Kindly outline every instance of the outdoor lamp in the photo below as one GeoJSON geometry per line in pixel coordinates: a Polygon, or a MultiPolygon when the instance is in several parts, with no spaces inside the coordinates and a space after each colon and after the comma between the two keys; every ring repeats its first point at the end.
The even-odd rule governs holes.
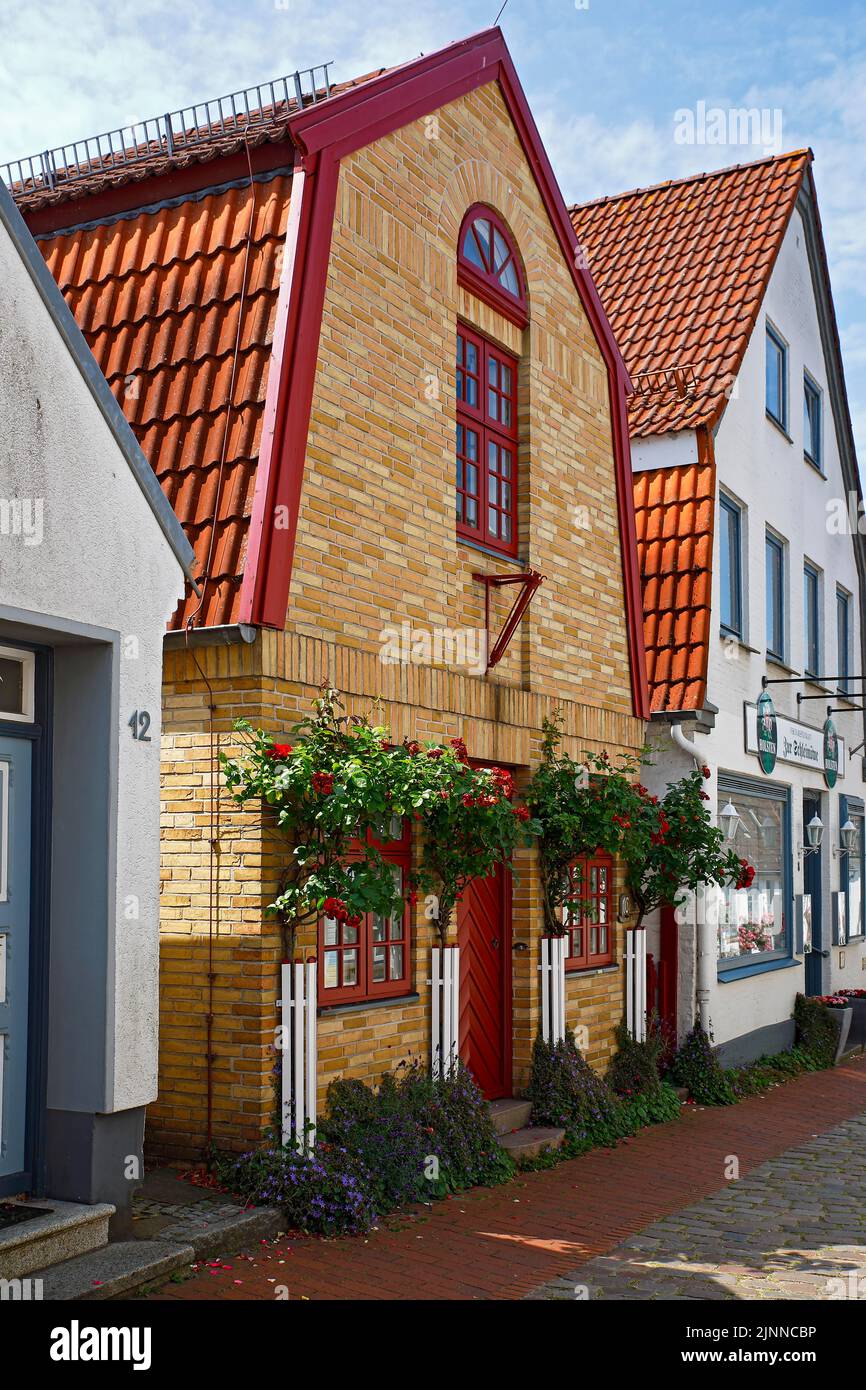
{"type": "Polygon", "coordinates": [[[803,856],[819,852],[823,836],[823,824],[817,812],[806,827],[806,844],[797,845],[798,861],[798,868],[803,856]]]}
{"type": "Polygon", "coordinates": [[[857,829],[849,817],[841,828],[842,852],[847,854],[855,850],[857,838],[857,829]]]}
{"type": "Polygon", "coordinates": [[[741,819],[730,799],[720,812],[719,820],[726,842],[731,843],[735,840],[741,819]]]}
{"type": "Polygon", "coordinates": [[[823,837],[823,824],[817,812],[808,824],[806,828],[808,843],[807,848],[815,851],[819,849],[821,845],[823,837]]]}

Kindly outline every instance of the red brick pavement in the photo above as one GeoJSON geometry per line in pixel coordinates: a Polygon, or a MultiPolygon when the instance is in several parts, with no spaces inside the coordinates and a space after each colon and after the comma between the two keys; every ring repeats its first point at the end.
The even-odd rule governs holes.
{"type": "Polygon", "coordinates": [[[285,1285],[290,1299],[514,1299],[608,1250],[646,1225],[723,1187],[725,1156],[738,1155],[741,1174],[866,1109],[866,1057],[861,1055],[833,1071],[802,1076],[766,1094],[727,1108],[685,1108],[681,1120],[648,1129],[614,1150],[598,1150],[493,1190],[483,1189],[395,1218],[369,1237],[328,1241],[307,1237],[288,1237],[223,1260],[221,1269],[203,1271],[182,1284],[166,1286],[151,1298],[178,1300],[275,1299],[277,1286],[285,1285]]]}

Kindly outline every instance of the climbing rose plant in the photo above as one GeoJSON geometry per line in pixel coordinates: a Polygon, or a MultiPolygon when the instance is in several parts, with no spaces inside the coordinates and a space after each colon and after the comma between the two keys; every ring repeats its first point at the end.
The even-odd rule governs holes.
{"type": "Polygon", "coordinates": [[[576,858],[602,851],[624,860],[627,885],[638,909],[638,927],[646,914],[663,903],[679,904],[685,891],[709,882],[745,888],[750,887],[755,871],[724,844],[723,832],[712,824],[704,804],[708,798],[702,787],[710,769],[696,770],[671,784],[661,799],[653,795],[637,779],[643,760],[624,753],[614,763],[606,752],[587,754],[580,763],[561,751],[561,719],[557,713],[544,721],[542,759],[528,787],[526,799],[533,819],[538,823],[546,933],[555,935],[564,933],[563,910],[579,913],[584,905],[574,897],[569,868],[576,858]]]}
{"type": "Polygon", "coordinates": [[[326,915],[358,925],[366,912],[386,916],[403,912],[403,899],[396,893],[391,869],[378,846],[390,838],[391,819],[411,817],[423,835],[421,863],[409,887],[407,902],[416,903],[419,890],[430,896],[428,915],[435,919],[443,945],[458,897],[472,877],[488,875],[498,862],[508,862],[517,843],[533,831],[527,807],[513,804],[510,774],[501,769],[472,769],[462,739],[426,745],[407,738],[402,746],[391,745],[386,728],[360,716],[343,717],[338,692],[327,686],[315,704],[315,715],[293,727],[284,743],[241,719],[234,724],[243,745],[239,756],[222,755],[223,775],[230,794],[239,804],[264,803],[272,809],[262,823],[286,849],[277,895],[268,908],[280,920],[285,956],[293,957],[298,927],[326,915]]]}

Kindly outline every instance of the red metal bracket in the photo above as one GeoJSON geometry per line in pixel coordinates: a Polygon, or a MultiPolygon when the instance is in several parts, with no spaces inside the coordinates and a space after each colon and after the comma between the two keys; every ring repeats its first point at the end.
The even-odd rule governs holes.
{"type": "Polygon", "coordinates": [[[496,666],[503,656],[516,629],[536,590],[546,577],[533,569],[523,573],[495,574],[473,573],[473,579],[485,585],[485,627],[488,653],[487,658],[487,670],[496,666]],[[501,631],[491,649],[490,644],[490,588],[518,584],[520,589],[501,631]]]}

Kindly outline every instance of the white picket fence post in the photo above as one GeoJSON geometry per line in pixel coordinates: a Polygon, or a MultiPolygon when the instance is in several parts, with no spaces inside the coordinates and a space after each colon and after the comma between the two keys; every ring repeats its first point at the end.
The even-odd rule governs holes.
{"type": "Polygon", "coordinates": [[[646,1041],[647,989],[646,964],[646,930],[642,928],[626,930],[626,1025],[629,1032],[636,1041],[646,1041]]]}
{"type": "Polygon", "coordinates": [[[458,1058],[460,955],[459,946],[442,948],[434,947],[431,953],[431,1065],[434,1078],[450,1075],[458,1058]]]}
{"type": "Polygon", "coordinates": [[[314,1141],[317,1110],[317,964],[315,960],[302,964],[283,963],[281,969],[281,992],[280,1007],[282,1051],[281,1095],[281,1137],[284,1145],[292,1144],[301,1151],[314,1141]]]}
{"type": "Polygon", "coordinates": [[[563,1040],[565,1036],[565,965],[567,936],[543,937],[541,941],[541,962],[538,968],[541,974],[542,1036],[545,1041],[553,1043],[563,1040]]]}

